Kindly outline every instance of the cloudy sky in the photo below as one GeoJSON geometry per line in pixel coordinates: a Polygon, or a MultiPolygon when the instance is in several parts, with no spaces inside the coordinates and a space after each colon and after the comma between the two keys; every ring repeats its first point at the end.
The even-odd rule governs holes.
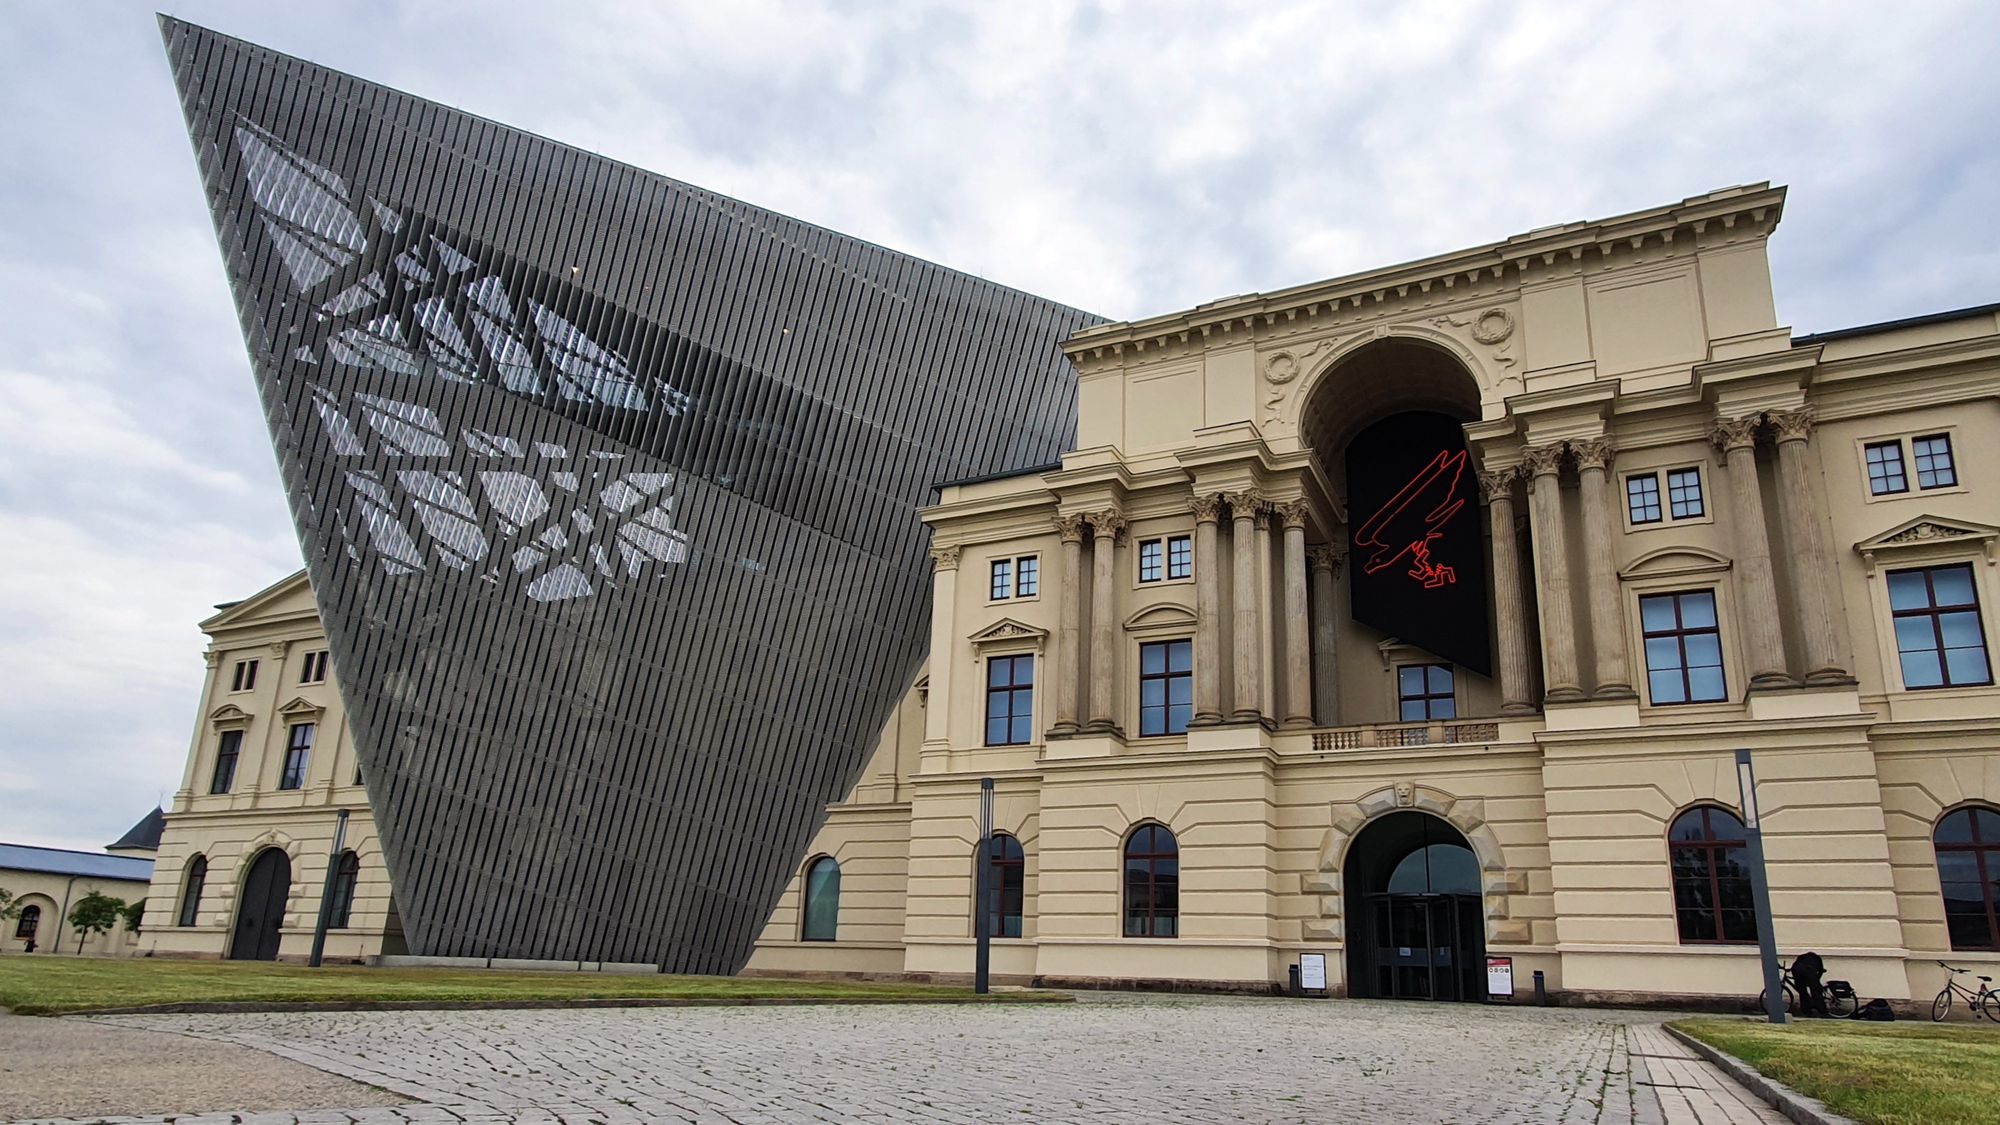
{"type": "MultiPolygon", "coordinates": [[[[170,9],[181,17],[1114,318],[1146,315],[1485,242],[1547,224],[1638,209],[1730,184],[1769,179],[1793,191],[1772,252],[1781,317],[1803,333],[2000,300],[2000,90],[1990,71],[2000,4],[1527,4],[945,4],[464,0],[434,3],[189,0],[170,9]]],[[[178,787],[203,672],[198,619],[300,566],[150,5],[74,0],[10,0],[0,7],[0,668],[0,841],[98,848],[178,787]]]]}

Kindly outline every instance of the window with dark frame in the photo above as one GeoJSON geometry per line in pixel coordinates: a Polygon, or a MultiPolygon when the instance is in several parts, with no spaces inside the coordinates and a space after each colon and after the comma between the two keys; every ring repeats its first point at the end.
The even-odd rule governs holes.
{"type": "Polygon", "coordinates": [[[254,689],[258,665],[258,660],[237,661],[233,667],[231,692],[246,692],[254,689]]]}
{"type": "Polygon", "coordinates": [[[1919,488],[1926,490],[1956,486],[1957,482],[1949,434],[1934,434],[1912,438],[1912,455],[1919,488]]]}
{"type": "Polygon", "coordinates": [[[315,734],[316,724],[307,722],[293,724],[289,729],[286,755],[278,790],[295,790],[303,787],[315,734]]]}
{"type": "Polygon", "coordinates": [[[350,849],[342,852],[336,864],[328,926],[332,928],[347,928],[350,924],[352,907],[358,881],[358,855],[350,849]]]}
{"type": "Polygon", "coordinates": [[[1670,515],[1676,520],[1698,518],[1705,515],[1700,470],[1695,468],[1668,470],[1666,474],[1670,515]]]}
{"type": "Polygon", "coordinates": [[[1893,440],[1885,442],[1869,443],[1863,447],[1871,495],[1885,495],[1903,493],[1909,491],[1904,466],[1901,440],[1893,440]]]}
{"type": "Polygon", "coordinates": [[[327,676],[329,653],[326,649],[306,652],[302,662],[300,680],[300,684],[312,684],[324,682],[327,676]]]}
{"type": "Polygon", "coordinates": [[[1453,668],[1447,664],[1406,664],[1397,667],[1399,719],[1406,722],[1451,719],[1456,718],[1453,668]]]}
{"type": "Polygon", "coordinates": [[[15,937],[19,939],[33,940],[37,935],[42,908],[38,905],[29,905],[22,908],[18,916],[15,937]]]}
{"type": "Polygon", "coordinates": [[[1640,613],[1650,701],[1654,706],[1727,700],[1727,693],[1714,591],[1702,590],[1640,597],[1640,613]]]}
{"type": "Polygon", "coordinates": [[[990,574],[990,600],[1006,600],[1013,596],[1012,559],[992,560],[990,574]]]}
{"type": "Polygon", "coordinates": [[[1669,831],[1669,851],[1679,939],[1684,944],[1755,943],[1757,937],[1744,826],[1735,813],[1720,807],[1703,805],[1686,810],[1675,819],[1669,831]]]}
{"type": "Polygon", "coordinates": [[[1887,572],[1887,586],[1904,688],[1911,690],[1990,685],[1993,681],[1976,592],[1973,567],[1968,563],[1887,572]]]}
{"type": "Polygon", "coordinates": [[[1024,905],[1024,852],[1018,840],[1008,834],[996,832],[991,838],[988,855],[987,908],[986,913],[989,937],[1018,938],[1022,936],[1024,905]]]}
{"type": "Polygon", "coordinates": [[[804,941],[836,941],[840,891],[840,867],[831,856],[820,856],[809,865],[805,881],[803,914],[801,934],[804,941]]]}
{"type": "Polygon", "coordinates": [[[1016,559],[1016,574],[1015,593],[1017,597],[1025,598],[1038,596],[1039,563],[1038,556],[1024,556],[1016,559]]]}
{"type": "Polygon", "coordinates": [[[231,793],[238,763],[243,732],[239,730],[222,731],[218,740],[217,756],[211,782],[210,795],[231,793]]]}
{"type": "Polygon", "coordinates": [[[206,857],[197,853],[188,865],[177,921],[178,926],[189,927],[197,925],[201,901],[205,886],[207,867],[206,857]]]}
{"type": "Polygon", "coordinates": [[[986,746],[1028,745],[1033,741],[1032,708],[1034,673],[1034,655],[993,656],[987,660],[986,746]]]}
{"type": "Polygon", "coordinates": [[[1143,643],[1140,647],[1140,736],[1184,734],[1192,717],[1192,641],[1182,640],[1143,643]]]}
{"type": "Polygon", "coordinates": [[[1164,577],[1164,542],[1158,539],[1143,540],[1139,545],[1138,560],[1138,582],[1149,583],[1162,581],[1164,577]]]}
{"type": "Polygon", "coordinates": [[[1171,536],[1166,540],[1167,550],[1167,580],[1189,579],[1192,575],[1192,538],[1188,536],[1171,536]]]}
{"type": "Polygon", "coordinates": [[[1177,842],[1172,832],[1162,824],[1143,824],[1128,836],[1124,849],[1124,937],[1178,937],[1178,888],[1179,862],[1177,842]]]}
{"type": "Polygon", "coordinates": [[[1932,834],[1950,945],[1954,951],[2000,951],[2000,809],[1974,805],[1949,812],[1939,820],[1932,834]]]}
{"type": "Polygon", "coordinates": [[[1654,473],[1628,475],[1626,479],[1629,522],[1635,525],[1661,522],[1663,518],[1658,478],[1654,473]]]}

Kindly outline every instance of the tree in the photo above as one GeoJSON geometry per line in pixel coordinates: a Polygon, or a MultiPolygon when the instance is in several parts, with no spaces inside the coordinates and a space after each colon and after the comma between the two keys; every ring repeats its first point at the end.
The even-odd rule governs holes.
{"type": "Polygon", "coordinates": [[[13,894],[4,888],[0,888],[0,920],[10,920],[17,917],[21,906],[13,894]]]}
{"type": "Polygon", "coordinates": [[[135,935],[140,932],[146,905],[146,900],[142,898],[125,905],[121,913],[127,930],[135,935]]]}
{"type": "Polygon", "coordinates": [[[95,891],[91,891],[75,903],[68,917],[69,923],[78,935],[80,955],[84,943],[91,934],[107,932],[115,926],[126,905],[123,900],[95,891]]]}

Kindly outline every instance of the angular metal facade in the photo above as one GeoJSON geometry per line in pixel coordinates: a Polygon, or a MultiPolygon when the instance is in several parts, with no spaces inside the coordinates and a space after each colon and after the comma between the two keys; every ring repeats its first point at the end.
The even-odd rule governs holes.
{"type": "Polygon", "coordinates": [[[1075,384],[1058,343],[1094,317],[175,20],[162,27],[284,482],[328,633],[410,947],[418,954],[651,962],[671,971],[736,971],[830,803],[844,795],[925,652],[930,571],[918,509],[934,482],[1047,464],[1074,440],[1075,384]]]}

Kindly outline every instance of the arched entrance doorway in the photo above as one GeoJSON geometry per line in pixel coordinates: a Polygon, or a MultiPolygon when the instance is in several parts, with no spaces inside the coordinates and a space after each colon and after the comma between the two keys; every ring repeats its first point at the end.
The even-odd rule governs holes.
{"type": "Polygon", "coordinates": [[[1369,824],[1354,838],[1345,864],[1344,891],[1350,918],[1347,946],[1349,994],[1360,997],[1483,1001],[1484,997],[1484,926],[1479,863],[1467,839],[1446,820],[1417,810],[1391,813],[1369,824]]]}
{"type": "Polygon", "coordinates": [[[284,912],[291,882],[290,859],[283,850],[273,847],[264,850],[256,856],[244,881],[229,955],[230,959],[249,960],[275,960],[278,955],[284,912]]]}

